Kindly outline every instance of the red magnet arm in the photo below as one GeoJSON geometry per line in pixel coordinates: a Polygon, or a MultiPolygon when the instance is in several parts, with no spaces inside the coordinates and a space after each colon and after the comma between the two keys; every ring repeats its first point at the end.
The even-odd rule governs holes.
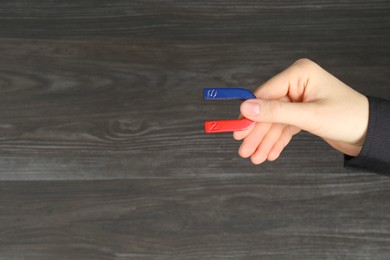
{"type": "Polygon", "coordinates": [[[254,123],[255,122],[246,118],[241,118],[243,119],[233,120],[223,120],[205,121],[204,125],[205,127],[205,132],[208,133],[230,132],[237,131],[241,131],[247,129],[253,125],[254,123]]]}

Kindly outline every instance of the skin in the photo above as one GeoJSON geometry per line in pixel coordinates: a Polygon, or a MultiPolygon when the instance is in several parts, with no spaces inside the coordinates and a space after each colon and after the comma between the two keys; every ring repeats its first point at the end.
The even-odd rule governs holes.
{"type": "Polygon", "coordinates": [[[247,100],[240,105],[241,115],[256,122],[256,124],[247,130],[234,132],[233,137],[237,140],[243,140],[239,150],[239,155],[244,158],[250,157],[253,164],[260,164],[267,160],[272,161],[277,159],[294,135],[303,130],[320,137],[331,146],[345,154],[356,157],[361,151],[368,128],[369,106],[367,98],[342,82],[309,59],[300,59],[285,70],[269,80],[255,90],[256,99],[247,100]]]}

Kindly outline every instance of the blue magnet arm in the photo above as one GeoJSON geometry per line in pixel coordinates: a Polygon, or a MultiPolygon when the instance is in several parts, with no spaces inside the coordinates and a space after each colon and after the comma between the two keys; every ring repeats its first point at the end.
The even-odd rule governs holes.
{"type": "Polygon", "coordinates": [[[204,100],[224,100],[237,99],[242,100],[253,99],[257,97],[250,91],[242,88],[204,88],[203,91],[203,96],[204,100]]]}

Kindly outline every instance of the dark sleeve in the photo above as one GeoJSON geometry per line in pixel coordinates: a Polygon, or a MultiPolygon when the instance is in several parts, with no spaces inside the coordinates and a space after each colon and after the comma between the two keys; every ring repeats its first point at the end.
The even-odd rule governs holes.
{"type": "Polygon", "coordinates": [[[357,157],[353,157],[345,155],[344,165],[348,168],[363,169],[373,171],[379,173],[390,173],[390,101],[379,98],[372,97],[368,97],[369,103],[369,121],[367,135],[364,144],[360,153],[357,157]]]}

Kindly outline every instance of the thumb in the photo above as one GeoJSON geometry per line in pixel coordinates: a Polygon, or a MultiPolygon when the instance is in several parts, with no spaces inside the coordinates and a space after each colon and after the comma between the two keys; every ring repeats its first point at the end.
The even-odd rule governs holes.
{"type": "Polygon", "coordinates": [[[240,107],[241,113],[244,117],[257,122],[278,123],[292,125],[304,130],[309,131],[315,126],[315,111],[314,103],[299,103],[285,102],[277,100],[251,99],[243,102],[240,107]]]}

